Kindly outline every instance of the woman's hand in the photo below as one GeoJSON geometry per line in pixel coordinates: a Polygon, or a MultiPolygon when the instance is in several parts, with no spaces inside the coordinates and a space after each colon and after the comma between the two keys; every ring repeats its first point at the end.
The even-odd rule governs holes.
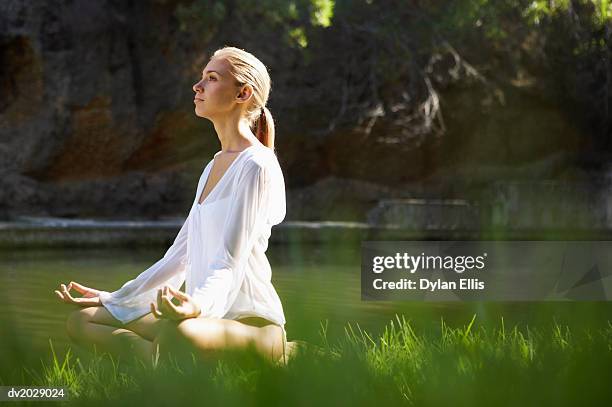
{"type": "Polygon", "coordinates": [[[100,306],[102,305],[99,298],[99,290],[86,287],[75,282],[70,282],[68,286],[60,284],[59,290],[54,290],[59,299],[66,303],[75,304],[83,307],[96,306],[100,306]],[[70,289],[74,289],[78,292],[84,296],[75,298],[70,293],[70,289]]]}
{"type": "Polygon", "coordinates": [[[170,287],[164,285],[163,289],[159,289],[157,295],[157,304],[151,302],[151,312],[156,318],[160,319],[162,318],[174,320],[181,320],[189,318],[193,318],[199,316],[201,311],[197,303],[187,294],[177,290],[176,291],[170,287]],[[169,294],[178,299],[180,303],[179,305],[175,305],[170,299],[169,294]]]}

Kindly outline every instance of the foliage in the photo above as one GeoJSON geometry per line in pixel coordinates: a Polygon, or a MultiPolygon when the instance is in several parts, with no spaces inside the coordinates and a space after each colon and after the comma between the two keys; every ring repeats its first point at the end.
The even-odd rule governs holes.
{"type": "Polygon", "coordinates": [[[322,328],[322,352],[302,351],[297,353],[286,366],[274,366],[248,353],[239,353],[210,364],[181,364],[171,361],[153,370],[142,365],[122,364],[97,356],[84,363],[69,353],[60,362],[54,352],[50,365],[44,365],[43,375],[36,378],[35,383],[41,386],[68,386],[75,401],[101,403],[110,399],[117,403],[128,405],[135,402],[177,402],[201,399],[213,404],[234,405],[284,404],[293,405],[300,403],[334,405],[365,405],[369,403],[421,405],[511,405],[552,403],[566,405],[601,403],[609,393],[606,388],[612,354],[612,324],[594,331],[570,331],[569,327],[554,323],[548,328],[506,327],[503,318],[497,327],[479,325],[475,314],[463,327],[450,327],[442,319],[436,333],[419,333],[404,316],[396,315],[377,337],[350,323],[345,327],[345,335],[331,344],[322,328]]]}
{"type": "Polygon", "coordinates": [[[326,136],[339,127],[356,126],[367,137],[382,116],[386,118],[384,136],[378,141],[419,145],[430,136],[443,135],[446,131],[442,93],[451,86],[474,86],[482,91],[479,96],[503,107],[507,88],[532,89],[551,104],[557,105],[584,128],[598,150],[612,148],[608,136],[610,125],[610,22],[612,3],[608,0],[463,0],[449,2],[430,1],[370,0],[265,0],[255,3],[244,1],[197,0],[177,6],[176,13],[183,29],[198,33],[198,37],[216,45],[232,40],[256,51],[258,55],[270,55],[268,61],[280,82],[290,84],[292,94],[277,103],[286,108],[297,108],[297,103],[315,113],[311,122],[315,132],[326,136]]]}
{"type": "Polygon", "coordinates": [[[334,0],[296,0],[292,1],[280,0],[262,0],[255,3],[247,0],[224,1],[216,0],[196,0],[186,4],[181,3],[177,6],[176,15],[181,23],[180,27],[182,31],[193,30],[203,35],[202,40],[209,40],[218,31],[220,26],[229,18],[238,14],[247,19],[253,19],[260,25],[282,26],[284,30],[284,39],[289,46],[307,47],[308,41],[305,32],[307,26],[313,27],[318,26],[325,27],[329,26],[333,17],[334,0]]]}

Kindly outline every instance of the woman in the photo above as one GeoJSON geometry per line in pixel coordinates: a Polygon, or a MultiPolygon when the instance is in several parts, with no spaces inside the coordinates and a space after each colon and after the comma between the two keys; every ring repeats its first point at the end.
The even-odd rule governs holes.
{"type": "Polygon", "coordinates": [[[61,285],[55,293],[62,301],[82,306],[68,317],[67,326],[69,337],[78,344],[95,347],[120,355],[135,355],[148,361],[155,360],[171,339],[178,339],[192,351],[204,358],[224,348],[244,348],[251,345],[274,361],[286,362],[287,347],[284,314],[280,299],[271,283],[271,268],[265,255],[272,226],[281,222],[285,216],[285,189],[283,175],[274,151],[274,127],[271,114],[265,106],[270,92],[271,81],[265,65],[249,52],[233,47],[224,47],[215,52],[204,69],[201,80],[193,86],[196,116],[212,120],[222,148],[205,167],[199,181],[195,198],[187,218],[164,257],[116,291],[108,292],[89,288],[75,282],[61,285]],[[69,292],[73,288],[83,296],[75,298],[69,292]],[[178,291],[185,282],[185,292],[178,291]]]}

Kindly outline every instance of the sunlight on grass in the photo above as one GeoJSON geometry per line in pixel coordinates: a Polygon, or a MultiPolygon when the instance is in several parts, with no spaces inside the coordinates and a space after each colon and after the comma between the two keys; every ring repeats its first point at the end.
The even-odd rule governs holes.
{"type": "Polygon", "coordinates": [[[549,327],[507,326],[502,317],[496,326],[479,325],[476,313],[463,326],[451,327],[441,318],[438,332],[432,333],[418,333],[406,316],[397,314],[377,337],[350,322],[344,328],[344,336],[333,342],[327,337],[328,323],[321,323],[319,343],[300,348],[291,358],[287,366],[277,365],[267,362],[252,350],[227,352],[222,359],[212,362],[181,362],[171,359],[154,369],[140,363],[114,360],[110,355],[93,355],[84,360],[68,350],[63,358],[58,356],[51,342],[51,358],[43,364],[39,374],[27,368],[33,386],[67,386],[73,400],[91,401],[112,399],[119,403],[206,400],[212,403],[221,402],[225,405],[286,402],[292,405],[301,400],[330,404],[345,403],[351,400],[360,403],[405,403],[412,405],[457,403],[478,400],[477,404],[490,405],[499,399],[512,404],[538,400],[558,400],[562,403],[602,400],[608,393],[604,381],[612,360],[612,322],[598,330],[570,331],[569,327],[554,323],[549,327]],[[586,384],[589,390],[586,395],[582,390],[586,384]]]}

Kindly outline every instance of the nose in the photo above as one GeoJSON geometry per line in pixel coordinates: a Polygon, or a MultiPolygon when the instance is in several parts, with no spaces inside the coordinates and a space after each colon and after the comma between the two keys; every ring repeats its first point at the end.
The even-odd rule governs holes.
{"type": "Polygon", "coordinates": [[[201,82],[203,81],[199,81],[195,84],[194,84],[192,88],[194,92],[199,93],[201,93],[203,91],[203,87],[201,86],[201,82]]]}

